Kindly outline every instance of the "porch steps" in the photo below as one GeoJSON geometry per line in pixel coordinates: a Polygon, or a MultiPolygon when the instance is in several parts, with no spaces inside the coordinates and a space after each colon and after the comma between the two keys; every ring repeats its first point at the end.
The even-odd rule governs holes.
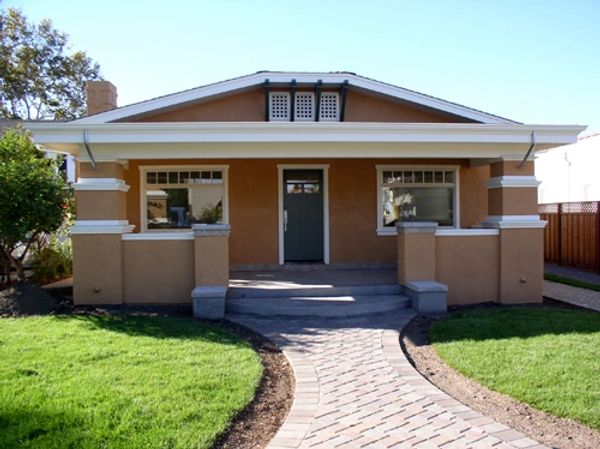
{"type": "Polygon", "coordinates": [[[269,316],[303,316],[342,317],[391,312],[409,307],[409,299],[402,294],[402,288],[395,284],[374,285],[338,286],[327,287],[323,286],[314,286],[303,288],[274,288],[230,287],[226,304],[226,312],[230,313],[269,316]]]}

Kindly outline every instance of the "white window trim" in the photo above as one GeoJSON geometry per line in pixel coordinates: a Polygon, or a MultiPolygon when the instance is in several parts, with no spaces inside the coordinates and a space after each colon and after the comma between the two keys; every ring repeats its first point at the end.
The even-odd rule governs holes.
{"type": "MultiPolygon", "coordinates": [[[[148,165],[139,167],[140,173],[140,213],[141,233],[148,233],[185,232],[189,233],[190,229],[183,229],[179,230],[169,229],[148,229],[147,224],[147,208],[146,193],[148,189],[146,187],[146,172],[166,170],[164,171],[222,171],[223,187],[223,224],[229,224],[229,201],[228,197],[229,185],[229,165],[148,165]]],[[[185,188],[186,184],[173,185],[174,187],[185,188]]],[[[192,186],[195,184],[189,184],[192,186]]]]}
{"type": "Polygon", "coordinates": [[[283,215],[284,211],[283,190],[283,171],[289,169],[297,169],[301,170],[306,169],[323,170],[323,261],[326,265],[330,263],[330,247],[329,224],[329,197],[328,186],[329,188],[328,174],[329,164],[277,164],[278,176],[278,225],[279,233],[278,245],[279,265],[284,265],[285,261],[284,252],[284,226],[283,215]]]}
{"type": "Polygon", "coordinates": [[[425,170],[454,171],[454,191],[453,204],[454,208],[453,221],[453,226],[440,226],[439,229],[460,229],[460,176],[460,165],[376,165],[377,187],[377,215],[376,232],[378,236],[393,236],[397,235],[397,231],[395,227],[385,227],[382,225],[383,219],[383,212],[381,206],[383,199],[383,189],[382,174],[384,171],[421,170],[425,170]]]}

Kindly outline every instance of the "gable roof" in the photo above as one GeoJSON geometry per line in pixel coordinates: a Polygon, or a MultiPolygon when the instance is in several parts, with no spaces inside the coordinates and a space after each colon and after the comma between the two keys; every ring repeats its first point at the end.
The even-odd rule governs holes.
{"type": "Polygon", "coordinates": [[[338,85],[348,81],[349,86],[370,91],[422,106],[487,124],[508,124],[517,122],[481,111],[414,91],[354,74],[350,72],[280,72],[262,71],[256,73],[194,88],[136,103],[75,120],[71,123],[90,124],[100,124],[129,118],[229,93],[262,85],[268,79],[271,84],[289,83],[293,80],[300,84],[305,83],[315,84],[320,80],[325,84],[331,84],[338,85]]]}

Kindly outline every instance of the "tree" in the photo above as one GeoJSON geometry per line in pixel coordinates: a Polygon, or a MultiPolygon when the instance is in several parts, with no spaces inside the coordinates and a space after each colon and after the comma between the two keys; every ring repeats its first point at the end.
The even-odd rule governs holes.
{"type": "Polygon", "coordinates": [[[69,55],[68,35],[54,29],[51,19],[44,19],[37,25],[29,22],[19,9],[10,8],[6,11],[0,11],[0,113],[3,118],[36,120],[43,119],[72,119],[86,115],[85,81],[101,79],[99,65],[80,50],[69,55]]]}
{"type": "Polygon", "coordinates": [[[20,281],[25,279],[23,263],[30,249],[42,234],[53,232],[59,228],[66,214],[68,193],[66,184],[58,170],[55,161],[45,157],[32,140],[29,134],[21,129],[15,128],[7,131],[0,139],[0,202],[0,242],[3,258],[15,267],[20,281]]]}

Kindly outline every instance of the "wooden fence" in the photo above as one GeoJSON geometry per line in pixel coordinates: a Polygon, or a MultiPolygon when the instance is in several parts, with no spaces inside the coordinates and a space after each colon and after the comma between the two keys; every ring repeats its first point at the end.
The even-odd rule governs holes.
{"type": "Polygon", "coordinates": [[[596,270],[600,273],[600,202],[578,202],[543,204],[537,206],[541,219],[549,221],[544,234],[544,255],[545,261],[562,265],[596,270]]]}

